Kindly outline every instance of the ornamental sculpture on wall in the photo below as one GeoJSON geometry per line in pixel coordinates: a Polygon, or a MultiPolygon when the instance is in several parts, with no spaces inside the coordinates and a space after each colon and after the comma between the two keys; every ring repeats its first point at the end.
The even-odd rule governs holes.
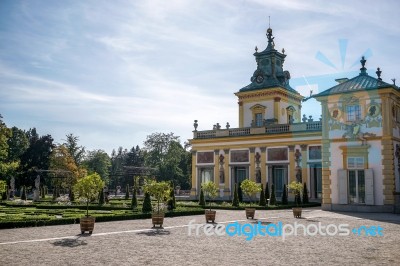
{"type": "Polygon", "coordinates": [[[220,154],[219,159],[220,169],[219,171],[220,183],[225,183],[224,169],[223,165],[224,167],[224,155],[222,154],[220,154]]]}

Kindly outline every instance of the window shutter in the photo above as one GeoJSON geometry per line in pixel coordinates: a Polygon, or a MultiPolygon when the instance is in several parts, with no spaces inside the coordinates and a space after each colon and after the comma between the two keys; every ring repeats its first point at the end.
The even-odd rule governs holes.
{"type": "Polygon", "coordinates": [[[374,205],[374,192],[373,175],[373,170],[371,169],[365,169],[365,204],[368,205],[374,205]]]}
{"type": "Polygon", "coordinates": [[[339,169],[338,172],[338,181],[339,199],[339,204],[348,204],[348,189],[347,174],[347,170],[341,169],[339,169]]]}

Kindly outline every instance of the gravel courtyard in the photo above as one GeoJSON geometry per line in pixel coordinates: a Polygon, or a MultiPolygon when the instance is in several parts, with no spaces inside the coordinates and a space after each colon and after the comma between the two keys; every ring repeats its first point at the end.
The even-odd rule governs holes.
{"type": "Polygon", "coordinates": [[[246,220],[244,211],[234,211],[218,210],[216,222],[219,226],[235,222],[266,225],[279,223],[292,225],[296,222],[307,226],[311,224],[333,225],[347,224],[351,232],[346,236],[323,236],[318,234],[314,236],[304,236],[301,228],[298,232],[298,236],[286,236],[285,240],[279,237],[257,235],[248,242],[245,235],[237,236],[205,236],[202,226],[197,237],[193,228],[188,236],[188,223],[194,219],[193,224],[204,224],[204,215],[168,218],[164,222],[164,229],[160,230],[149,229],[151,225],[151,219],[114,222],[96,223],[93,235],[80,235],[79,225],[69,225],[0,230],[0,265],[296,265],[400,265],[400,215],[369,213],[338,213],[322,211],[318,208],[303,209],[303,219],[294,219],[291,210],[264,211],[257,210],[255,220],[246,220]],[[380,226],[382,235],[376,234],[377,230],[368,231],[377,236],[366,236],[363,230],[359,236],[351,230],[365,225],[369,229],[380,226]]]}

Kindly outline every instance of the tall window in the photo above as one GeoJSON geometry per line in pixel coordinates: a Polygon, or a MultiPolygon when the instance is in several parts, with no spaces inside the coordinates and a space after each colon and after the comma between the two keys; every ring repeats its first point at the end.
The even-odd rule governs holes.
{"type": "Polygon", "coordinates": [[[200,186],[203,182],[204,183],[208,181],[213,181],[213,169],[211,168],[201,168],[200,171],[201,181],[200,186]]]}
{"type": "Polygon", "coordinates": [[[354,203],[365,204],[365,182],[364,161],[364,157],[348,157],[348,184],[349,202],[354,203]]]}
{"type": "Polygon", "coordinates": [[[263,126],[263,117],[262,113],[256,113],[255,116],[255,125],[256,127],[260,127],[263,126]]]}
{"type": "Polygon", "coordinates": [[[347,120],[350,121],[356,121],[361,119],[361,112],[360,105],[351,105],[347,106],[347,120]]]}

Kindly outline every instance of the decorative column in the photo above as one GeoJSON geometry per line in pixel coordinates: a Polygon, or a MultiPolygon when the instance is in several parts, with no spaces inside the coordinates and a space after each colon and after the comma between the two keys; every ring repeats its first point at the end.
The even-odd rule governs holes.
{"type": "Polygon", "coordinates": [[[196,150],[191,150],[192,158],[192,186],[190,196],[196,198],[197,196],[197,184],[198,186],[197,177],[197,161],[196,150]]]}
{"type": "Polygon", "coordinates": [[[241,101],[238,102],[239,110],[239,126],[240,128],[244,127],[244,117],[243,102],[241,101]]]}
{"type": "Polygon", "coordinates": [[[295,178],[296,182],[298,182],[303,183],[302,176],[302,166],[301,168],[302,155],[299,149],[296,149],[296,152],[294,154],[296,164],[295,171],[295,178]]]}
{"type": "Polygon", "coordinates": [[[308,146],[306,144],[302,144],[301,146],[300,144],[302,157],[301,163],[302,171],[302,181],[304,185],[304,182],[307,182],[307,188],[309,191],[310,184],[309,184],[310,182],[308,178],[308,164],[307,166],[308,150],[307,151],[308,146]]]}
{"type": "Polygon", "coordinates": [[[322,210],[331,210],[331,206],[332,202],[331,197],[331,179],[330,181],[331,172],[330,168],[331,164],[330,140],[329,137],[329,116],[330,116],[327,104],[327,100],[321,100],[322,112],[322,122],[323,120],[322,127],[322,210]]]}
{"type": "Polygon", "coordinates": [[[219,149],[215,149],[214,152],[214,182],[217,187],[218,187],[220,182],[219,169],[218,165],[219,159],[219,149]]]}
{"type": "Polygon", "coordinates": [[[274,100],[274,118],[277,119],[277,123],[279,123],[280,119],[279,120],[280,116],[280,104],[281,98],[279,97],[275,97],[274,100]]]}
{"type": "Polygon", "coordinates": [[[230,163],[229,153],[229,149],[224,149],[224,166],[223,164],[224,172],[224,176],[225,180],[224,185],[224,196],[228,198],[231,196],[231,193],[229,185],[230,185],[230,178],[231,180],[230,172],[229,161],[230,163]]]}
{"type": "Polygon", "coordinates": [[[261,161],[260,165],[261,171],[261,181],[264,187],[267,181],[267,177],[266,160],[266,147],[262,147],[260,148],[261,152],[261,156],[260,161],[261,161]]]}
{"type": "Polygon", "coordinates": [[[249,179],[253,181],[257,181],[255,179],[255,156],[254,158],[255,149],[256,148],[252,147],[250,149],[250,158],[249,175],[249,179]]]}
{"type": "Polygon", "coordinates": [[[296,180],[296,176],[295,161],[294,153],[295,145],[289,145],[289,174],[290,172],[288,183],[292,183],[291,182],[296,180]]]}

